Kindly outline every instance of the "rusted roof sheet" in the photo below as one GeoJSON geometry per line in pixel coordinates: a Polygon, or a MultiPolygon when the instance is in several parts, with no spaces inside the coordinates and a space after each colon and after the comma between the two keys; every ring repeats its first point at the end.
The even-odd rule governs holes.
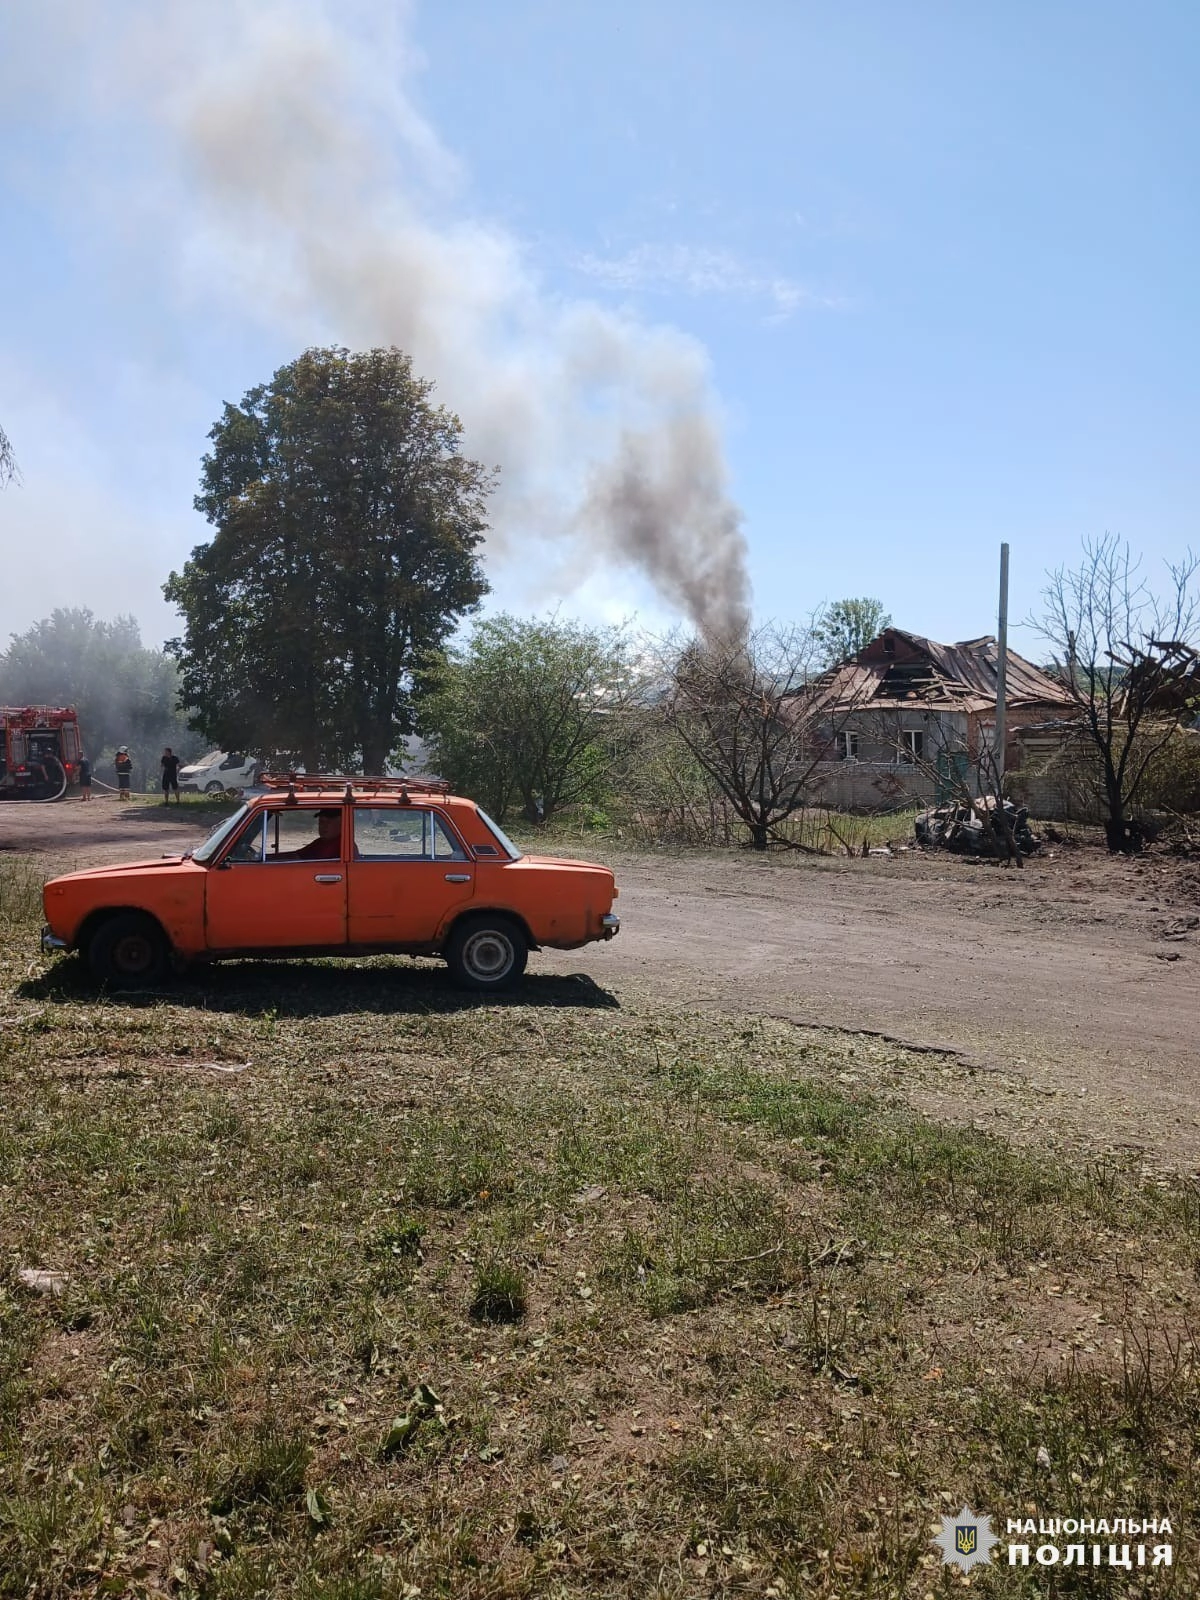
{"type": "MultiPolygon", "coordinates": [[[[989,636],[947,645],[890,627],[852,660],[832,670],[818,685],[817,694],[834,708],[897,709],[919,705],[938,709],[983,712],[995,707],[997,692],[998,654],[996,638],[989,636]]],[[[1009,648],[1007,656],[1007,704],[1012,707],[1035,705],[1070,706],[1070,695],[1063,685],[1009,648]]]]}

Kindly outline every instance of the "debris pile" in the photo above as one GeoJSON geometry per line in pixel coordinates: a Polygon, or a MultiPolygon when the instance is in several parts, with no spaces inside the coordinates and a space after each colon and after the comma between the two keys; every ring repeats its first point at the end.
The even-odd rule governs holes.
{"type": "Polygon", "coordinates": [[[914,824],[916,840],[922,848],[942,847],[966,856],[1010,857],[1008,836],[1022,856],[1030,856],[1040,848],[1041,841],[1030,829],[1027,810],[1005,799],[1001,810],[990,796],[965,804],[946,805],[917,814],[914,824]]]}

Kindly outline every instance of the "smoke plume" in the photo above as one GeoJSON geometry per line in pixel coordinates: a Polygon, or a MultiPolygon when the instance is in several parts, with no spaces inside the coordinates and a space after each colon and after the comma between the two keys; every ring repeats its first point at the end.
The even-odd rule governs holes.
{"type": "Polygon", "coordinates": [[[218,282],[242,309],[248,304],[304,343],[396,344],[464,422],[468,453],[502,469],[493,512],[492,553],[527,560],[535,538],[547,593],[575,586],[600,566],[620,564],[648,577],[661,599],[705,633],[740,631],[749,619],[749,586],[740,512],[731,500],[706,354],[695,340],[585,301],[566,301],[549,293],[510,231],[466,214],[465,178],[406,90],[414,65],[403,27],[380,21],[385,8],[238,0],[197,0],[197,4],[137,8],[105,44],[110,12],[89,25],[89,49],[107,50],[108,89],[147,116],[189,222],[181,260],[186,285],[207,295],[218,282]]]}

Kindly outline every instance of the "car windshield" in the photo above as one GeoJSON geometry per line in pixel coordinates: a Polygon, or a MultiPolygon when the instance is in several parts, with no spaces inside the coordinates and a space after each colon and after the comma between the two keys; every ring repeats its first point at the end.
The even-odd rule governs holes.
{"type": "Polygon", "coordinates": [[[187,763],[189,767],[200,768],[209,766],[215,763],[221,759],[223,752],[215,750],[207,753],[191,762],[187,763]]]}
{"type": "Polygon", "coordinates": [[[205,864],[211,860],[225,842],[244,820],[250,809],[248,805],[243,805],[231,816],[214,829],[201,845],[192,852],[192,859],[205,864]]]}
{"type": "Polygon", "coordinates": [[[477,807],[478,815],[512,859],[517,860],[522,858],[522,852],[508,837],[497,823],[490,818],[482,808],[477,807]]]}

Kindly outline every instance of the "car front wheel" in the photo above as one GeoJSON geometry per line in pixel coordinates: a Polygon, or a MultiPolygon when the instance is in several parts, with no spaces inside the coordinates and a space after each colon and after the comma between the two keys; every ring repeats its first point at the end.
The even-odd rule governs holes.
{"type": "Polygon", "coordinates": [[[136,913],[127,913],[114,916],[103,922],[90,939],[87,950],[88,965],[95,979],[114,988],[127,988],[160,983],[167,973],[169,952],[166,941],[157,924],[149,917],[136,913]]]}
{"type": "Polygon", "coordinates": [[[452,979],[458,987],[476,991],[499,990],[513,985],[525,971],[528,953],[527,942],[521,929],[507,917],[473,917],[455,927],[445,953],[452,979]]]}

